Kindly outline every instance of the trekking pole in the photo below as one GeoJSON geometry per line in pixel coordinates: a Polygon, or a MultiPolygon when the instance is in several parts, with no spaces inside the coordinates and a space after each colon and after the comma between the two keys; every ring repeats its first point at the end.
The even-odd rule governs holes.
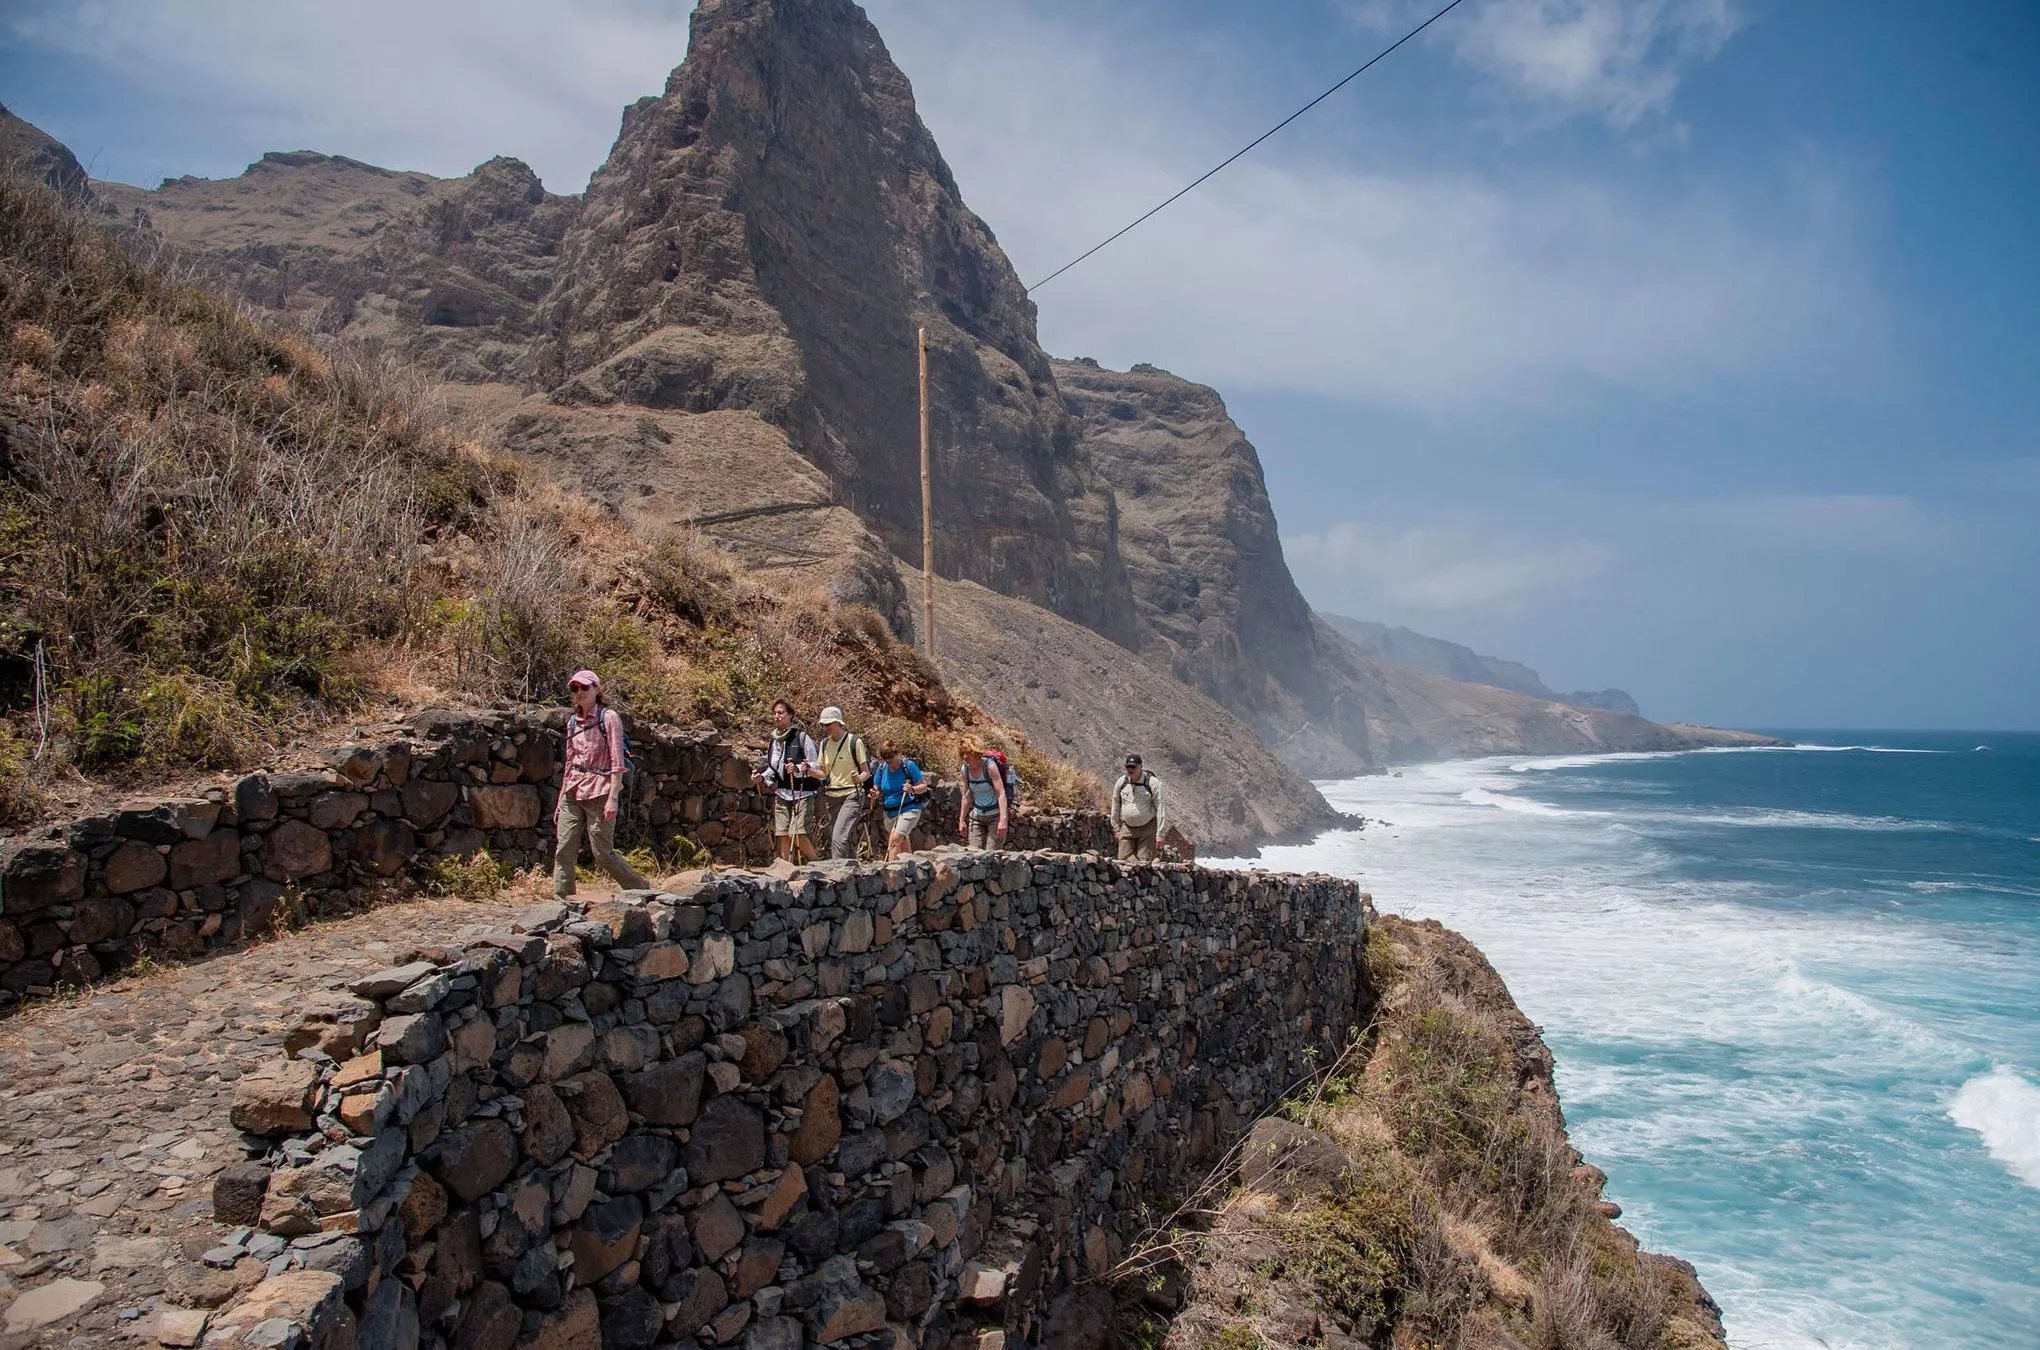
{"type": "Polygon", "coordinates": [[[930,425],[927,329],[918,328],[919,416],[921,486],[923,537],[923,634],[926,653],[931,662],[935,659],[934,615],[932,582],[934,565],[932,527],[932,494],[930,464],[930,425]]]}

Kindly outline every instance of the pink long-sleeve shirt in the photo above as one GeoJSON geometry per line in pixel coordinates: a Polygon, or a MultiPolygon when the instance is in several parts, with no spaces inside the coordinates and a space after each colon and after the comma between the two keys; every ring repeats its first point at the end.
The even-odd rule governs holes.
{"type": "Polygon", "coordinates": [[[624,739],[618,714],[611,708],[598,707],[594,716],[583,718],[577,714],[569,714],[565,739],[565,769],[561,789],[575,800],[587,801],[605,797],[610,789],[611,775],[625,772],[624,739]]]}

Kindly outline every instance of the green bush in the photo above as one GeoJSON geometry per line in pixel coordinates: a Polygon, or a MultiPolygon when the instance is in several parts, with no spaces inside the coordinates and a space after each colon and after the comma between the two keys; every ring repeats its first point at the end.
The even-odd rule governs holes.
{"type": "Polygon", "coordinates": [[[516,874],[512,864],[493,858],[485,848],[465,857],[441,856],[428,859],[419,868],[420,887],[429,895],[469,900],[489,900],[500,896],[510,885],[516,874]]]}

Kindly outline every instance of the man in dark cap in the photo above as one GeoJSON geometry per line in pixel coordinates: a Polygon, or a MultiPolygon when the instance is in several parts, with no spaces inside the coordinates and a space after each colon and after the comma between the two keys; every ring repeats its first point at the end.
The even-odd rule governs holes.
{"type": "Polygon", "coordinates": [[[1162,785],[1157,777],[1144,769],[1142,758],[1137,752],[1126,755],[1123,774],[1114,782],[1110,798],[1110,818],[1118,846],[1118,857],[1122,860],[1154,861],[1157,857],[1157,841],[1167,829],[1162,785]]]}

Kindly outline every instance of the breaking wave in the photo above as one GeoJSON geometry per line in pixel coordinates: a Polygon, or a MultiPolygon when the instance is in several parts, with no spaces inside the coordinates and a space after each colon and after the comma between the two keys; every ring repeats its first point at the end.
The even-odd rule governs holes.
{"type": "Polygon", "coordinates": [[[2040,1190],[2040,1088],[2009,1068],[2001,1066],[1967,1081],[1948,1103],[1948,1116],[1958,1125],[1979,1135],[1990,1155],[2005,1166],[2025,1184],[2040,1190]]]}

